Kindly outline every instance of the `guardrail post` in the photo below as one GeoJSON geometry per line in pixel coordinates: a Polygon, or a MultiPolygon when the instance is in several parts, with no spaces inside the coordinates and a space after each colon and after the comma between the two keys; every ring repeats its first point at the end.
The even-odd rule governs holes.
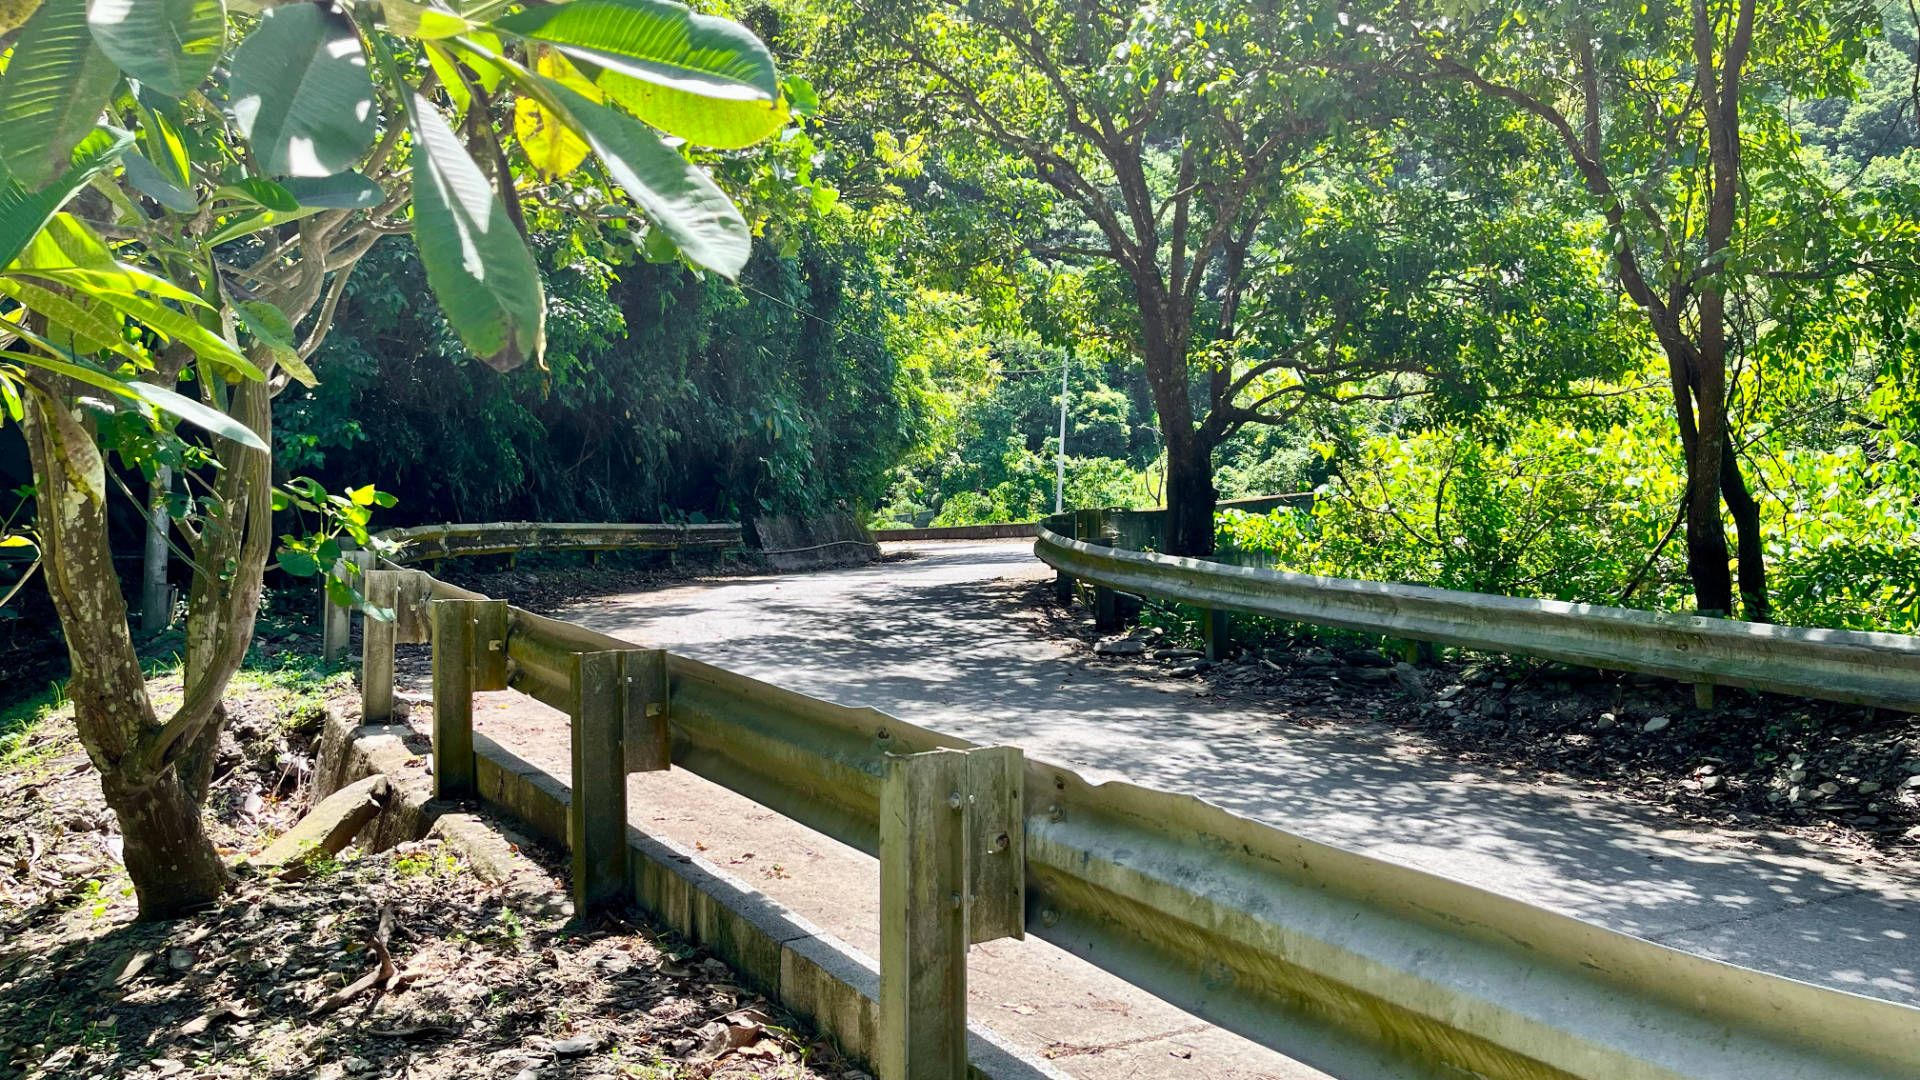
{"type": "MultiPolygon", "coordinates": [[[[321,593],[322,647],[323,661],[330,664],[344,656],[350,642],[352,612],[351,608],[336,604],[322,583],[321,593]]],[[[332,572],[337,576],[347,578],[349,563],[359,569],[357,576],[364,585],[367,575],[377,566],[374,552],[362,550],[344,553],[336,562],[332,572]]]]}
{"type": "Polygon", "coordinates": [[[432,673],[433,719],[432,739],[435,797],[442,799],[473,798],[477,793],[472,725],[474,627],[473,601],[446,599],[432,602],[432,673]]]}
{"type": "Polygon", "coordinates": [[[628,824],[625,752],[622,746],[628,693],[626,654],[618,651],[574,653],[571,678],[573,706],[571,711],[572,787],[568,813],[575,912],[578,916],[625,905],[628,889],[626,829],[628,824]]]}
{"type": "Polygon", "coordinates": [[[964,1080],[968,1073],[966,1037],[966,953],[968,945],[964,891],[968,888],[965,804],[967,754],[956,751],[940,750],[888,758],[881,792],[880,829],[882,929],[880,952],[880,1037],[876,1063],[880,1080],[964,1080]]]}
{"type": "Polygon", "coordinates": [[[625,696],[623,706],[623,738],[626,772],[642,772],[666,770],[670,767],[671,755],[666,654],[663,650],[637,650],[624,653],[625,696]]]}
{"type": "Polygon", "coordinates": [[[1231,622],[1229,613],[1222,610],[1202,609],[1201,614],[1202,629],[1206,660],[1218,662],[1226,660],[1231,638],[1231,622]]]}
{"type": "Polygon", "coordinates": [[[1105,586],[1095,585],[1094,590],[1094,612],[1096,629],[1105,632],[1121,629],[1122,621],[1117,594],[1112,589],[1105,586]]]}
{"type": "Polygon", "coordinates": [[[1024,939],[1026,857],[1024,823],[1024,754],[1018,747],[985,747],[966,752],[968,782],[966,816],[968,863],[968,886],[966,916],[969,944],[1007,938],[1024,939]]]}
{"type": "Polygon", "coordinates": [[[1059,571],[1056,575],[1054,589],[1056,602],[1063,607],[1070,606],[1074,598],[1076,580],[1064,571],[1059,571]]]}
{"type": "Polygon", "coordinates": [[[370,606],[394,612],[389,620],[381,620],[367,615],[363,624],[361,679],[362,722],[382,722],[392,719],[394,698],[394,650],[399,612],[398,572],[374,570],[365,575],[364,593],[370,606]]]}

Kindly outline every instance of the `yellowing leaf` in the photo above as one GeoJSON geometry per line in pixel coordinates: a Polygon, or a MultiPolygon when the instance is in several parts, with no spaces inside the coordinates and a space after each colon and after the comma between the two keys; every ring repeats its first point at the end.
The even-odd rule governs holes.
{"type": "MultiPolygon", "coordinates": [[[[569,126],[567,121],[529,97],[522,96],[515,103],[515,134],[528,158],[534,165],[549,175],[564,175],[578,168],[588,154],[588,143],[569,126]]],[[[590,81],[586,80],[568,60],[555,51],[542,48],[536,59],[535,68],[539,73],[596,101],[600,100],[600,92],[590,81]]]]}

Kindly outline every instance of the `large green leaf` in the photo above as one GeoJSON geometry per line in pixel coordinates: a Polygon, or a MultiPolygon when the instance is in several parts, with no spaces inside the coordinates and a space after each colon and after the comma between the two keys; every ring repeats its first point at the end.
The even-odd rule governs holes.
{"type": "Polygon", "coordinates": [[[46,0],[24,26],[0,85],[0,161],[27,190],[41,189],[68,167],[76,146],[95,129],[118,81],[118,71],[96,46],[87,25],[86,0],[46,0]]]}
{"type": "Polygon", "coordinates": [[[96,175],[121,155],[133,141],[130,133],[102,126],[75,147],[68,170],[56,182],[37,191],[30,191],[0,165],[0,267],[10,264],[72,197],[96,175]]]}
{"type": "Polygon", "coordinates": [[[17,350],[0,351],[0,357],[41,368],[129,399],[136,400],[248,447],[265,452],[269,449],[259,435],[235,418],[169,389],[116,376],[81,364],[17,350]]]}
{"type": "Polygon", "coordinates": [[[125,178],[133,187],[154,200],[168,210],[182,214],[193,214],[198,208],[198,202],[193,192],[175,184],[150,162],[136,151],[128,153],[125,158],[125,178]]]}
{"type": "Polygon", "coordinates": [[[160,92],[177,97],[187,94],[204,80],[219,57],[224,43],[226,16],[223,0],[91,0],[86,17],[97,45],[127,75],[160,92]]]}
{"type": "Polygon", "coordinates": [[[170,340],[181,342],[209,364],[234,378],[261,378],[262,372],[224,337],[200,323],[193,315],[174,308],[149,293],[205,308],[205,302],[156,276],[114,260],[112,255],[81,221],[64,214],[56,217],[31,241],[7,271],[8,276],[32,278],[59,284],[146,326],[170,340]]]}
{"type": "Polygon", "coordinates": [[[489,183],[445,121],[428,101],[416,94],[410,98],[415,160],[413,188],[414,238],[430,284],[451,324],[473,354],[498,370],[510,370],[530,358],[537,358],[544,348],[544,301],[537,264],[489,183]]]}
{"type": "Polygon", "coordinates": [[[331,5],[300,3],[271,8],[233,56],[230,83],[230,109],[239,130],[247,137],[268,174],[320,178],[352,167],[373,143],[378,118],[366,59],[351,21],[331,5]]]}
{"type": "Polygon", "coordinates": [[[368,209],[378,206],[385,198],[385,191],[380,185],[362,174],[353,170],[325,177],[289,179],[284,186],[302,207],[327,209],[368,209]]]}
{"type": "Polygon", "coordinates": [[[646,212],[650,224],[664,232],[690,261],[731,278],[737,276],[750,256],[751,230],[735,205],[700,168],[666,145],[654,131],[607,106],[599,104],[552,80],[532,75],[580,130],[617,184],[646,212]]]}
{"type": "Polygon", "coordinates": [[[531,7],[493,23],[497,29],[528,39],[552,44],[570,56],[601,69],[595,81],[613,99],[652,126],[695,143],[720,148],[739,148],[759,142],[788,121],[773,60],[764,45],[747,29],[728,20],[698,14],[671,0],[575,0],[565,4],[531,7]]]}

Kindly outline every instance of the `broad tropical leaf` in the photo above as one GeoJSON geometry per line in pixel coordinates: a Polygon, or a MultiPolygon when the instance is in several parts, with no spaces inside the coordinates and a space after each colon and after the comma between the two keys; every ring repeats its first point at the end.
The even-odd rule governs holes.
{"type": "MultiPolygon", "coordinates": [[[[516,100],[514,111],[514,133],[530,162],[550,176],[562,176],[570,173],[584,161],[590,149],[583,137],[572,129],[564,118],[556,114],[535,97],[524,94],[516,100]]],[[[564,56],[551,49],[541,48],[535,62],[535,70],[554,81],[567,86],[591,100],[600,100],[601,94],[564,56]]]]}
{"type": "Polygon", "coordinates": [[[287,316],[276,305],[263,301],[241,301],[234,306],[239,318],[250,334],[270,352],[278,364],[295,380],[310,388],[316,386],[318,381],[310,367],[300,355],[295,337],[295,330],[287,316]]]}
{"type": "Polygon", "coordinates": [[[26,190],[41,189],[68,167],[75,149],[97,126],[120,75],[96,45],[87,25],[86,0],[45,0],[22,30],[4,76],[0,78],[0,161],[26,190]]]}
{"type": "Polygon", "coordinates": [[[10,264],[72,197],[96,175],[124,153],[133,140],[130,133],[101,126],[75,147],[69,168],[56,182],[32,192],[0,165],[0,268],[10,264]]]}
{"type": "Polygon", "coordinates": [[[540,354],[544,346],[544,303],[537,264],[489,183],[440,114],[417,93],[410,98],[415,158],[413,197],[415,242],[429,281],[449,321],[471,352],[498,370],[509,370],[540,354]]]}
{"type": "Polygon", "coordinates": [[[301,207],[324,209],[371,209],[384,201],[386,194],[381,186],[360,173],[351,170],[325,177],[288,179],[283,186],[301,207]]]}
{"type": "Polygon", "coordinates": [[[201,359],[235,378],[259,378],[263,374],[224,337],[202,325],[195,317],[172,307],[146,292],[206,307],[203,301],[153,275],[114,260],[103,244],[78,220],[65,214],[56,216],[7,270],[8,275],[42,280],[84,292],[92,300],[142,324],[166,338],[185,344],[201,359]]]}
{"type": "Polygon", "coordinates": [[[302,3],[274,7],[266,12],[259,27],[234,52],[230,84],[230,111],[267,173],[299,177],[325,177],[352,167],[371,146],[377,123],[374,90],[358,37],[349,18],[329,5],[302,3]]]}
{"type": "Polygon", "coordinates": [[[764,45],[750,31],[728,20],[698,14],[672,0],[575,0],[571,3],[531,7],[495,22],[495,28],[530,40],[548,43],[601,70],[594,81],[615,101],[658,129],[702,145],[720,148],[748,147],[775,132],[787,122],[774,63],[764,45]]]}
{"type": "Polygon", "coordinates": [[[137,362],[146,359],[141,350],[124,341],[122,318],[106,306],[82,293],[69,293],[24,277],[4,276],[0,278],[0,293],[12,298],[46,320],[48,337],[82,355],[108,349],[137,362]]]}
{"type": "Polygon", "coordinates": [[[198,202],[193,193],[175,184],[150,162],[136,151],[128,153],[124,160],[127,182],[171,212],[189,215],[198,209],[198,202]]]}
{"type": "Polygon", "coordinates": [[[751,230],[735,205],[702,170],[664,143],[654,131],[606,105],[599,104],[550,79],[539,82],[580,129],[616,183],[646,212],[650,224],[664,232],[690,261],[731,278],[737,276],[750,256],[751,230]]]}
{"type": "Polygon", "coordinates": [[[0,353],[1,357],[62,375],[128,399],[138,401],[201,427],[215,434],[264,452],[269,449],[259,435],[233,417],[169,389],[120,377],[80,364],[24,351],[10,350],[0,353]]]}
{"type": "Polygon", "coordinates": [[[226,16],[223,0],[92,0],[86,16],[95,42],[106,56],[129,76],[158,91],[176,97],[186,95],[204,80],[218,59],[224,43],[226,16]]]}

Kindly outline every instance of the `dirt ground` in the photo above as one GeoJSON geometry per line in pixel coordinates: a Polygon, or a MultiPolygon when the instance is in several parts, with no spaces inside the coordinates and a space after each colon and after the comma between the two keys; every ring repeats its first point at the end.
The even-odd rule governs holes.
{"type": "MultiPolygon", "coordinates": [[[[295,883],[242,871],[234,889],[212,910],[170,923],[136,923],[131,889],[118,865],[119,836],[67,718],[55,715],[8,753],[0,793],[0,1061],[0,1077],[314,1077],[326,1080],[487,1076],[525,1080],[573,1077],[702,1078],[863,1078],[832,1051],[735,981],[726,966],[642,927],[615,920],[583,925],[533,909],[476,875],[458,852],[434,838],[372,855],[354,849],[312,862],[312,876],[295,883]]],[[[239,692],[209,819],[222,852],[237,856],[256,850],[297,820],[307,804],[306,778],[318,701],[265,689],[239,692]]]]}

